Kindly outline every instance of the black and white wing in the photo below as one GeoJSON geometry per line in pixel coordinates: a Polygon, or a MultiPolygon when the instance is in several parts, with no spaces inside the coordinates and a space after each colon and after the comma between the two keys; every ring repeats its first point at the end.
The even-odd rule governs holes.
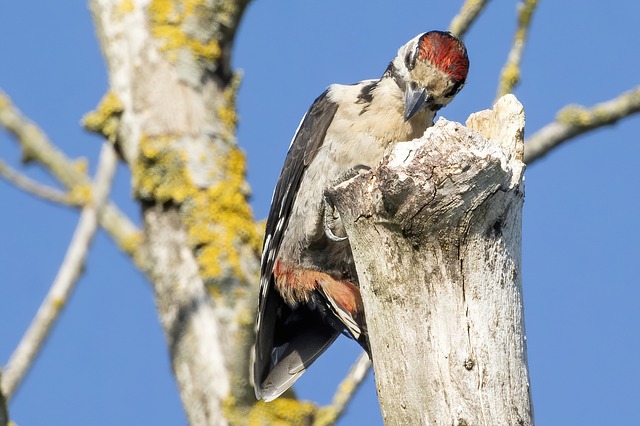
{"type": "Polygon", "coordinates": [[[338,108],[337,104],[328,98],[328,89],[316,99],[302,120],[292,141],[274,192],[266,227],[261,264],[259,306],[254,354],[253,377],[256,396],[268,401],[274,399],[287,389],[324,350],[341,334],[333,328],[310,322],[286,305],[276,290],[272,273],[297,194],[306,169],[314,158],[323,143],[328,129],[338,108]]]}

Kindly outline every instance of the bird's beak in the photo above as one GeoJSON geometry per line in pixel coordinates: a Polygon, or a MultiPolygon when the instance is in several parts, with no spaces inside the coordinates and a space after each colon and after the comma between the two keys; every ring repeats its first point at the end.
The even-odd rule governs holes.
{"type": "Polygon", "coordinates": [[[405,94],[405,103],[404,118],[406,122],[413,117],[417,113],[425,107],[426,107],[428,102],[429,98],[426,88],[422,88],[414,90],[407,86],[405,94]]]}

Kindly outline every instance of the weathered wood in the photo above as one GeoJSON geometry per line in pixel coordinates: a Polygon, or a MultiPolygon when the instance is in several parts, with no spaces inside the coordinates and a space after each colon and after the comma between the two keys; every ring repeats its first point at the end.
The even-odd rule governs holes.
{"type": "Polygon", "coordinates": [[[339,211],[353,249],[363,297],[379,397],[385,425],[532,425],[533,421],[526,352],[521,283],[521,215],[524,196],[523,132],[524,116],[522,106],[511,94],[502,98],[492,111],[483,111],[469,118],[467,125],[477,131],[440,119],[421,139],[396,145],[380,166],[337,185],[327,192],[327,198],[339,211]]]}

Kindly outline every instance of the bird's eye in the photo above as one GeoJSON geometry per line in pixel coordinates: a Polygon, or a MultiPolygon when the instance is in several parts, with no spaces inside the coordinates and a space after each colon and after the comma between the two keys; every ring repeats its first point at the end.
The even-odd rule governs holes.
{"type": "Polygon", "coordinates": [[[442,95],[444,97],[452,97],[454,96],[461,90],[465,83],[465,80],[459,80],[461,81],[456,81],[450,88],[447,92],[442,95]]]}

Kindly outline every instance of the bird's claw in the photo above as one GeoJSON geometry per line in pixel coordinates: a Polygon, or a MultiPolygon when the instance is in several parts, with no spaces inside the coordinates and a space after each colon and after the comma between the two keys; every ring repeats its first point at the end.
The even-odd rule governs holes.
{"type": "Polygon", "coordinates": [[[361,172],[365,172],[371,170],[371,167],[363,164],[358,164],[351,168],[346,171],[333,181],[334,186],[341,183],[345,182],[359,175],[361,172]]]}
{"type": "Polygon", "coordinates": [[[324,227],[325,233],[325,234],[329,240],[336,242],[341,242],[347,240],[348,238],[347,236],[341,237],[336,236],[333,232],[329,227],[325,221],[324,227]]]}

